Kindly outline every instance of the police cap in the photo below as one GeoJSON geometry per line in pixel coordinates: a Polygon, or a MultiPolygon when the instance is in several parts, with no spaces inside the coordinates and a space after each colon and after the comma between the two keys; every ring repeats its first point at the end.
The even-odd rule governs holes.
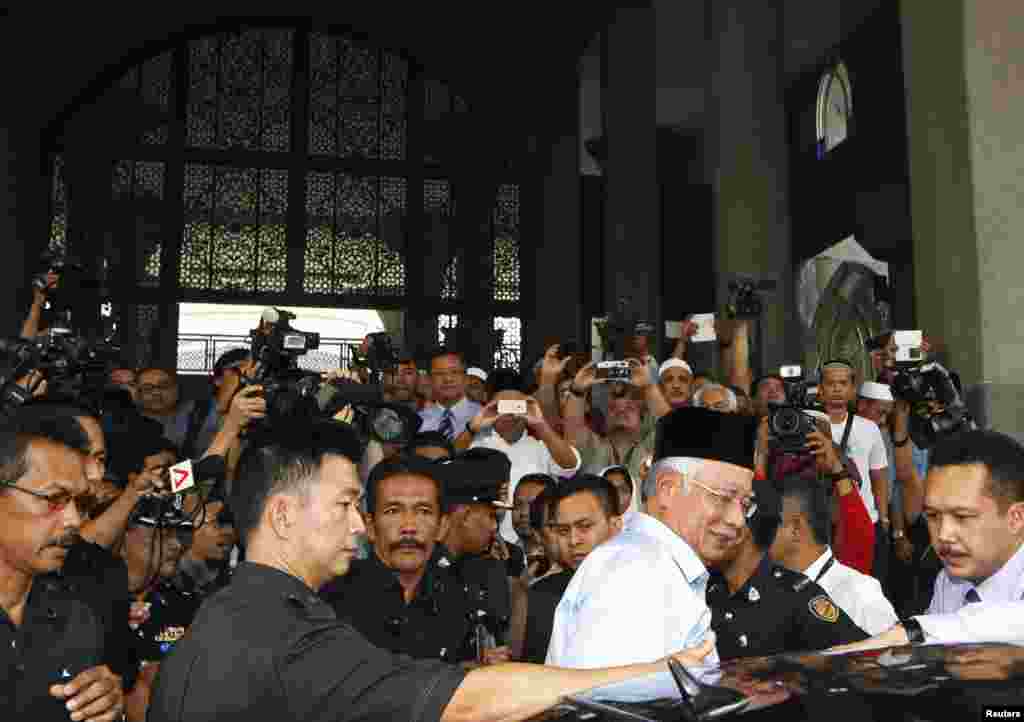
{"type": "Polygon", "coordinates": [[[512,509],[503,488],[509,485],[511,464],[506,454],[497,450],[482,448],[474,448],[460,454],[454,459],[440,462],[445,479],[447,501],[451,504],[483,503],[506,509],[512,509]]]}

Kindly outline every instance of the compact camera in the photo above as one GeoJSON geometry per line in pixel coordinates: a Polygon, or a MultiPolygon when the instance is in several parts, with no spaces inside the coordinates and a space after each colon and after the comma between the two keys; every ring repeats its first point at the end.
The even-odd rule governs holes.
{"type": "Polygon", "coordinates": [[[597,363],[595,376],[598,381],[604,381],[609,382],[616,381],[629,382],[632,377],[632,368],[628,361],[606,361],[597,363]]]}

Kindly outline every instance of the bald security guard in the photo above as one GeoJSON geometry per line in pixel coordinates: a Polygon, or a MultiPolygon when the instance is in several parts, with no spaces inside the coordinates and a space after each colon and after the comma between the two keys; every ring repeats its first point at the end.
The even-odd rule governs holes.
{"type": "Polygon", "coordinates": [[[767,553],[774,540],[781,521],[781,503],[771,481],[755,480],[747,527],[742,533],[731,554],[717,563],[708,584],[707,602],[712,611],[712,624],[720,657],[724,660],[748,656],[765,656],[788,652],[820,650],[835,645],[863,640],[868,636],[837,606],[820,586],[808,577],[772,562],[767,553]]]}
{"type": "MultiPolygon", "coordinates": [[[[320,421],[310,427],[293,426],[251,445],[243,455],[231,503],[248,553],[229,586],[206,601],[190,629],[161,666],[147,717],[149,722],[248,722],[259,719],[285,719],[297,722],[358,720],[365,722],[400,720],[457,722],[496,719],[511,721],[532,718],[557,704],[565,695],[666,669],[664,657],[656,663],[582,672],[513,663],[469,670],[431,660],[414,660],[374,647],[314,593],[329,579],[347,573],[364,529],[360,508],[362,489],[355,463],[363,451],[349,427],[320,421]]],[[[678,657],[682,664],[695,665],[709,653],[710,642],[678,657]]]]}

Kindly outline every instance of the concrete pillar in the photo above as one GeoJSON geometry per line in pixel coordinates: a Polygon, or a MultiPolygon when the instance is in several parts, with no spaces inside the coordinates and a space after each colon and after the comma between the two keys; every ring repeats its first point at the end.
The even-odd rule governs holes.
{"type": "MultiPolygon", "coordinates": [[[[605,175],[604,308],[606,313],[616,312],[624,298],[628,303],[627,312],[636,319],[655,321],[656,328],[662,328],[660,219],[656,145],[656,64],[655,19],[653,7],[618,8],[604,34],[602,73],[602,114],[606,146],[605,175]]],[[[652,351],[660,357],[665,353],[652,347],[652,351]]]]}
{"type": "Polygon", "coordinates": [[[711,152],[716,210],[716,300],[720,311],[728,298],[727,275],[735,272],[779,281],[779,289],[769,296],[761,327],[761,338],[757,344],[763,369],[771,369],[799,356],[792,272],[790,223],[788,203],[788,152],[785,111],[781,9],[774,3],[752,3],[741,0],[718,0],[710,4],[712,35],[717,44],[709,96],[711,101],[711,125],[718,130],[708,135],[715,145],[711,152]]]}
{"type": "Polygon", "coordinates": [[[916,305],[919,326],[945,343],[945,361],[961,374],[973,410],[982,424],[1024,438],[1024,388],[1020,381],[1024,363],[1024,243],[1024,187],[1020,181],[1024,155],[1024,20],[1018,2],[958,0],[939,4],[916,0],[903,0],[900,4],[906,86],[916,305]]]}
{"type": "Polygon", "coordinates": [[[543,157],[540,161],[542,210],[541,233],[535,242],[525,244],[521,252],[533,254],[532,263],[523,265],[532,269],[531,295],[524,297],[524,308],[529,320],[524,359],[537,358],[543,351],[546,343],[572,340],[583,341],[584,324],[582,301],[582,253],[580,226],[580,196],[577,74],[565,73],[564,83],[548,96],[546,119],[547,127],[540,146],[543,157]]]}

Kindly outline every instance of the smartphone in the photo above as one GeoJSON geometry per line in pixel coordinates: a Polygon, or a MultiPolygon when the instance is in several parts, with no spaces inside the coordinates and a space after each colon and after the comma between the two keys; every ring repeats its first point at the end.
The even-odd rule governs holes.
{"type": "Polygon", "coordinates": [[[894,358],[897,363],[915,363],[923,360],[924,356],[922,349],[923,341],[923,333],[919,330],[911,331],[894,331],[892,335],[894,343],[896,347],[894,358]]]}
{"type": "Polygon", "coordinates": [[[696,314],[692,316],[690,320],[697,325],[697,330],[690,340],[694,342],[707,342],[716,340],[717,336],[715,330],[715,313],[707,313],[705,314],[696,314]]]}
{"type": "Polygon", "coordinates": [[[632,376],[632,369],[628,361],[604,361],[597,364],[595,374],[595,378],[599,381],[629,381],[632,376]]]}
{"type": "Polygon", "coordinates": [[[499,400],[497,410],[499,416],[504,415],[520,415],[525,416],[527,413],[527,402],[524,400],[499,400]]]}

